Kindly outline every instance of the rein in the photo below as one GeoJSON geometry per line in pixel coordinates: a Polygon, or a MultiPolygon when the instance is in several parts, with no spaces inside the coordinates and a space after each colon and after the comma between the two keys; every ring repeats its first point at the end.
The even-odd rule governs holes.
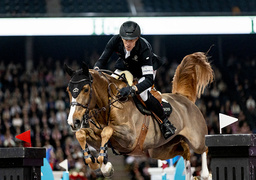
{"type": "MultiPolygon", "coordinates": [[[[101,69],[97,71],[107,80],[108,84],[108,93],[109,97],[112,97],[107,99],[109,99],[109,101],[108,105],[99,109],[93,110],[94,111],[94,115],[92,116],[87,116],[88,119],[89,117],[89,121],[93,124],[94,124],[95,127],[99,129],[103,129],[99,123],[98,121],[99,126],[97,126],[97,125],[91,118],[100,113],[102,112],[100,111],[106,111],[106,110],[108,106],[108,112],[107,125],[108,125],[110,118],[109,120],[110,116],[111,106],[113,106],[117,108],[119,108],[113,105],[113,104],[118,101],[121,101],[119,100],[123,97],[120,97],[118,98],[113,101],[112,101],[114,98],[113,92],[112,94],[110,86],[113,84],[114,85],[116,89],[118,89],[115,84],[111,83],[110,82],[108,78],[107,78],[105,74],[101,73],[103,72],[111,74],[115,74],[116,75],[120,77],[118,78],[121,78],[126,81],[127,85],[128,83],[124,77],[123,76],[113,72],[109,70],[105,70],[101,69]]],[[[85,120],[84,118],[83,120],[85,120]]]]}
{"type": "Polygon", "coordinates": [[[92,115],[88,115],[90,114],[89,110],[89,106],[92,98],[92,85],[93,81],[90,75],[89,79],[84,79],[77,81],[71,83],[80,83],[84,81],[89,81],[90,91],[88,103],[85,105],[82,104],[77,102],[71,102],[70,105],[73,106],[78,106],[82,107],[87,110],[86,111],[83,115],[83,120],[82,118],[81,126],[77,131],[81,129],[83,124],[87,124],[86,120],[88,120],[98,129],[103,129],[99,122],[97,120],[97,123],[91,118],[94,117],[98,114],[99,114],[103,111],[106,111],[108,107],[108,112],[107,125],[108,125],[110,118],[111,105],[117,108],[119,108],[113,105],[113,104],[121,99],[123,97],[120,97],[116,98],[117,97],[112,94],[110,86],[113,85],[114,85],[116,89],[118,89],[115,84],[111,83],[110,82],[106,75],[102,73],[102,72],[114,74],[123,80],[128,84],[127,80],[123,77],[125,76],[120,75],[109,70],[98,70],[101,75],[107,80],[108,84],[108,95],[112,98],[108,98],[109,100],[109,101],[108,105],[97,109],[94,109],[90,112],[92,112],[92,115]],[[113,101],[112,101],[115,97],[116,99],[113,101]]]}

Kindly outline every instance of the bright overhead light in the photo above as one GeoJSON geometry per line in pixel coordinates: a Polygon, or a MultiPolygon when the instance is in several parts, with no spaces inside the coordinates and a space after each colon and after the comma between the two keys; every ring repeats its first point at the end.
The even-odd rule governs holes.
{"type": "Polygon", "coordinates": [[[190,34],[247,34],[254,33],[256,26],[253,26],[256,18],[255,16],[251,17],[247,16],[219,16],[203,17],[133,17],[128,18],[120,17],[100,17],[90,18],[86,17],[78,18],[6,18],[0,18],[0,36],[46,36],[69,35],[106,35],[117,34],[122,23],[128,20],[136,21],[141,27],[143,35],[167,35],[190,34]]]}

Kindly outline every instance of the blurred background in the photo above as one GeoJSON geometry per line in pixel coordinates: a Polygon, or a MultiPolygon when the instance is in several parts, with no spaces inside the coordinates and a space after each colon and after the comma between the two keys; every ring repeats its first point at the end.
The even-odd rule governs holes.
{"type": "MultiPolygon", "coordinates": [[[[156,78],[156,88],[163,93],[171,91],[171,82],[177,66],[185,55],[199,51],[206,52],[213,45],[209,53],[211,62],[215,73],[215,81],[205,91],[201,99],[196,102],[204,116],[209,130],[209,134],[219,134],[218,113],[223,113],[238,118],[237,122],[223,129],[222,133],[233,134],[241,133],[246,134],[256,132],[256,114],[255,109],[256,87],[256,37],[255,32],[256,0],[143,0],[11,0],[0,0],[0,28],[6,32],[0,31],[0,147],[13,147],[22,146],[22,143],[14,137],[27,130],[31,130],[32,147],[45,147],[50,154],[49,161],[53,170],[61,170],[58,164],[68,158],[70,172],[79,172],[84,179],[104,179],[89,170],[84,164],[81,149],[67,123],[67,118],[69,111],[69,99],[66,90],[69,78],[62,69],[65,62],[75,69],[79,68],[83,60],[92,68],[95,62],[99,57],[108,41],[117,31],[84,34],[83,31],[92,28],[90,24],[83,24],[80,30],[78,25],[73,27],[79,29],[80,34],[70,34],[62,35],[62,31],[72,28],[72,24],[64,23],[58,34],[25,34],[34,28],[35,24],[28,25],[21,20],[33,18],[39,22],[40,18],[48,19],[59,18],[84,18],[89,19],[100,18],[104,23],[104,18],[135,18],[140,22],[143,17],[152,18],[156,17],[167,18],[166,23],[156,24],[152,21],[147,21],[147,24],[141,24],[143,37],[149,41],[153,47],[154,52],[163,58],[165,63],[158,72],[156,78]],[[194,29],[193,23],[183,26],[187,33],[173,32],[172,27],[176,24],[169,24],[167,20],[176,17],[188,18],[205,17],[209,18],[220,17],[249,18],[249,30],[244,32],[236,32],[237,28],[244,27],[240,21],[231,21],[236,26],[229,32],[221,30],[221,26],[217,23],[212,23],[211,19],[207,19],[206,24],[195,24],[197,30],[190,33],[190,29],[194,29]],[[200,33],[200,28],[204,28],[207,24],[211,24],[211,29],[214,33],[206,32],[200,33]],[[146,33],[149,28],[155,29],[155,33],[146,33]],[[12,27],[12,20],[21,22],[12,27]],[[24,25],[26,30],[19,35],[19,31],[24,30],[24,25]],[[8,19],[7,25],[2,23],[8,19]],[[161,33],[164,27],[166,33],[161,33]]],[[[113,179],[151,179],[147,168],[157,166],[157,161],[153,159],[111,155],[110,149],[110,161],[114,164],[115,172],[113,179]]],[[[191,162],[195,170],[194,175],[199,175],[201,168],[201,160],[200,156],[192,152],[191,162]]],[[[122,22],[116,25],[114,20],[108,26],[119,26],[122,22]]],[[[113,56],[109,61],[114,62],[117,57],[113,56]]],[[[113,63],[110,63],[108,68],[113,70],[113,63]]],[[[46,23],[45,30],[52,29],[46,23]]],[[[57,27],[52,25],[53,29],[57,27]]]]}

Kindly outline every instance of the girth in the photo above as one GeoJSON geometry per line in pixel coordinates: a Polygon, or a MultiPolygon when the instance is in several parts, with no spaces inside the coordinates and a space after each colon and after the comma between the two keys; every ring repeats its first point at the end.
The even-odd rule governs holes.
{"type": "Polygon", "coordinates": [[[147,150],[146,153],[143,149],[143,145],[148,131],[149,122],[150,120],[150,116],[145,115],[143,120],[143,124],[142,124],[140,133],[139,135],[136,139],[136,145],[134,149],[129,153],[127,155],[131,154],[134,155],[139,155],[143,154],[147,156],[149,156],[147,150]]]}

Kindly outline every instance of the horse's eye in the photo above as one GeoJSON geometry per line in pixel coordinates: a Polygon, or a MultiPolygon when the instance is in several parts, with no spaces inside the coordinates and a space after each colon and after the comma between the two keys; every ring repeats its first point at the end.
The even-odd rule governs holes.
{"type": "Polygon", "coordinates": [[[84,92],[88,92],[89,90],[90,89],[86,88],[85,87],[84,92]]]}

